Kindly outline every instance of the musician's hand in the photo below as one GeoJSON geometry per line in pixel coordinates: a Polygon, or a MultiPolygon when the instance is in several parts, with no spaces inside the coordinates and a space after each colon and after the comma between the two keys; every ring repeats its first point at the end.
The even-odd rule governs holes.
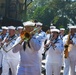
{"type": "Polygon", "coordinates": [[[52,42],[51,41],[51,45],[54,47],[56,45],[52,42]]]}
{"type": "Polygon", "coordinates": [[[45,43],[44,48],[48,47],[48,44],[46,44],[45,43]]]}

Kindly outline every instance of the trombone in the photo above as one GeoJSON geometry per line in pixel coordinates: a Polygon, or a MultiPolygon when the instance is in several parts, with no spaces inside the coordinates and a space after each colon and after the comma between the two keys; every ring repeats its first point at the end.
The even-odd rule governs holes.
{"type": "Polygon", "coordinates": [[[30,32],[28,32],[25,30],[22,31],[20,35],[21,39],[26,41],[27,43],[28,41],[33,35],[39,31],[39,28],[34,28],[34,30],[30,32]]]}
{"type": "Polygon", "coordinates": [[[24,41],[28,42],[31,38],[32,36],[36,34],[39,30],[39,28],[35,28],[33,31],[29,32],[28,32],[25,30],[22,31],[20,35],[20,38],[18,39],[20,39],[18,43],[16,43],[11,47],[13,48],[11,48],[6,52],[8,52],[12,49],[17,45],[22,43],[24,41]]]}
{"type": "Polygon", "coordinates": [[[7,46],[6,47],[14,40],[18,38],[16,36],[11,40],[7,43],[5,42],[7,41],[5,41],[8,36],[7,37],[6,36],[2,42],[1,41],[0,49],[2,49],[6,52],[9,52],[3,47],[7,46]]]}

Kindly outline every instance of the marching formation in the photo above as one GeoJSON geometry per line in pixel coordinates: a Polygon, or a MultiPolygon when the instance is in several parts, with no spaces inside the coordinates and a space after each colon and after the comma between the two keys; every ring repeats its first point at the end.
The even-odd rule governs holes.
{"type": "Polygon", "coordinates": [[[5,27],[7,26],[2,26],[2,30],[0,34],[0,72],[1,70],[0,75],[10,75],[10,69],[11,71],[11,75],[41,75],[42,71],[42,61],[44,57],[45,59],[45,71],[44,75],[60,75],[61,69],[63,66],[63,75],[75,75],[76,65],[76,26],[74,25],[69,25],[68,28],[68,33],[65,32],[65,28],[61,28],[59,29],[55,26],[51,25],[47,31],[46,32],[42,30],[43,24],[41,22],[37,22],[27,21],[25,22],[23,22],[23,26],[16,27],[12,26],[5,27]]]}

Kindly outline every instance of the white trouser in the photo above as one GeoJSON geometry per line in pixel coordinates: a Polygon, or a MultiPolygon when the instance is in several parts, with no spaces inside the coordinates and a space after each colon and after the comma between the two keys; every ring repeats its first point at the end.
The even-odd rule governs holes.
{"type": "Polygon", "coordinates": [[[19,66],[18,72],[17,75],[41,75],[40,68],[39,66],[29,66],[23,67],[25,66],[19,66]]]}
{"type": "Polygon", "coordinates": [[[40,72],[42,68],[42,61],[41,63],[42,59],[42,54],[43,53],[39,52],[39,56],[40,64],[40,72]]]}
{"type": "Polygon", "coordinates": [[[0,67],[2,67],[2,62],[3,56],[1,50],[0,52],[0,67]]]}
{"type": "Polygon", "coordinates": [[[55,64],[47,63],[46,66],[46,75],[52,75],[52,73],[55,75],[60,75],[61,67],[59,64],[55,64]]]}
{"type": "Polygon", "coordinates": [[[72,57],[70,59],[70,65],[71,69],[70,74],[72,75],[76,75],[75,70],[76,60],[76,56],[72,57]]]}
{"type": "Polygon", "coordinates": [[[63,75],[69,75],[69,72],[70,62],[69,58],[65,58],[64,61],[64,70],[63,75]]]}
{"type": "Polygon", "coordinates": [[[2,74],[0,75],[9,75],[9,68],[11,68],[12,75],[17,75],[17,65],[19,64],[19,60],[17,59],[4,59],[2,65],[2,74]]]}
{"type": "Polygon", "coordinates": [[[64,68],[64,51],[62,54],[62,65],[64,68]]]}

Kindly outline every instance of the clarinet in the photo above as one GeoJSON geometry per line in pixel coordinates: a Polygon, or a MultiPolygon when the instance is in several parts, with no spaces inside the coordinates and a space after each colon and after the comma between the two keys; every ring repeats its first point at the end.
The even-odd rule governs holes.
{"type": "MultiPolygon", "coordinates": [[[[51,45],[50,41],[51,42],[52,41],[53,43],[53,34],[51,34],[50,37],[48,45],[45,47],[44,48],[45,52],[44,50],[44,54],[48,51],[51,45]]],[[[45,45],[46,45],[46,44],[45,43],[45,45]]]]}

